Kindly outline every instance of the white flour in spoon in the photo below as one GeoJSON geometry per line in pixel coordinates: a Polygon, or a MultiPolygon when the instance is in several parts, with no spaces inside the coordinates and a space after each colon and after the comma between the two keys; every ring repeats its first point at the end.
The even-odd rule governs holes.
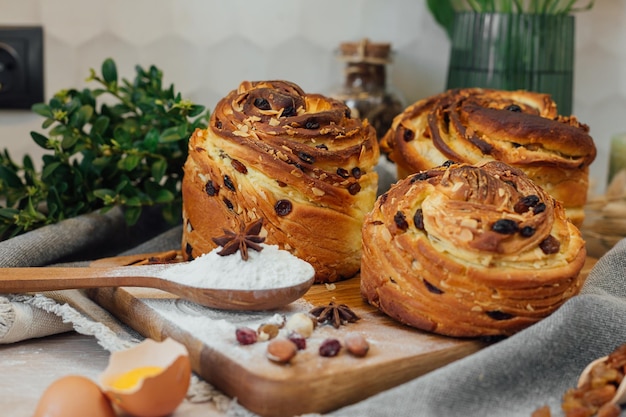
{"type": "Polygon", "coordinates": [[[172,265],[158,274],[160,278],[195,287],[208,288],[253,290],[268,289],[292,286],[303,283],[311,279],[315,272],[311,264],[298,258],[287,251],[281,250],[275,245],[261,244],[263,251],[248,250],[248,260],[244,261],[241,257],[239,252],[226,256],[221,256],[217,254],[222,248],[220,247],[189,262],[172,265]]]}

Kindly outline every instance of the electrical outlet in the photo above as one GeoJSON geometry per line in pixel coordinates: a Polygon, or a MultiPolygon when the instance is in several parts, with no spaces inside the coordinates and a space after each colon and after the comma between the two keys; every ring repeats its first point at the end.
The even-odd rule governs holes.
{"type": "Polygon", "coordinates": [[[43,102],[44,96],[43,45],[43,27],[34,27],[0,26],[0,109],[28,109],[35,103],[43,102]]]}

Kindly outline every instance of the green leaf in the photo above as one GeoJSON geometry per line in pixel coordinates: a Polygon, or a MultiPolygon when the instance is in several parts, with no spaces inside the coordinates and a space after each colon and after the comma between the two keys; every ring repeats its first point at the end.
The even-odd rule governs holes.
{"type": "Polygon", "coordinates": [[[53,113],[51,109],[50,110],[50,106],[44,103],[39,103],[31,105],[31,110],[37,114],[47,118],[53,118],[53,113]]]}
{"type": "Polygon", "coordinates": [[[124,212],[125,222],[126,220],[127,224],[132,225],[136,224],[141,215],[142,211],[142,207],[141,206],[138,206],[134,207],[125,207],[124,212]]]}
{"type": "Polygon", "coordinates": [[[0,217],[5,219],[14,220],[16,216],[17,216],[19,212],[17,209],[9,208],[0,208],[0,217]]]}
{"type": "Polygon", "coordinates": [[[131,171],[137,167],[141,161],[142,160],[142,156],[137,154],[130,154],[125,157],[118,162],[118,167],[123,170],[127,171],[131,171]]]}
{"type": "Polygon", "coordinates": [[[151,174],[155,182],[160,182],[163,177],[165,176],[168,166],[167,161],[164,159],[158,159],[152,164],[151,169],[151,174]]]}
{"type": "Polygon", "coordinates": [[[70,116],[70,125],[78,129],[82,129],[83,126],[89,121],[93,114],[93,107],[89,105],[84,105],[70,116]]]}
{"type": "Polygon", "coordinates": [[[129,198],[128,198],[125,200],[123,202],[125,206],[138,207],[139,207],[143,204],[142,203],[141,199],[137,196],[133,196],[129,198]]]}
{"type": "Polygon", "coordinates": [[[168,203],[174,201],[175,197],[174,193],[170,191],[165,189],[160,189],[157,194],[153,196],[153,200],[157,203],[168,203]]]}
{"type": "Polygon", "coordinates": [[[159,138],[160,143],[161,142],[171,142],[180,140],[182,137],[179,132],[178,127],[179,126],[174,126],[164,130],[161,134],[159,138]]]}
{"type": "Polygon", "coordinates": [[[21,188],[23,185],[22,181],[18,175],[13,171],[7,167],[0,165],[0,183],[3,182],[9,187],[14,188],[21,188]]]}
{"type": "Polygon", "coordinates": [[[103,135],[107,129],[110,123],[110,118],[106,116],[101,116],[97,117],[92,126],[91,132],[92,134],[103,135]]]}
{"type": "Polygon", "coordinates": [[[45,179],[49,177],[62,165],[61,162],[54,162],[50,164],[48,164],[43,168],[42,175],[42,179],[45,179]]]}
{"type": "Polygon", "coordinates": [[[443,27],[447,34],[451,40],[453,33],[453,28],[455,12],[453,5],[451,0],[427,0],[427,5],[432,15],[439,24],[443,27]]]}
{"type": "Polygon", "coordinates": [[[61,145],[63,149],[68,150],[72,148],[81,138],[78,134],[69,133],[65,135],[64,136],[62,140],[61,145]]]}
{"type": "Polygon", "coordinates": [[[47,149],[53,149],[53,148],[49,143],[49,142],[48,138],[36,132],[31,132],[30,134],[35,143],[42,148],[47,149]]]}
{"type": "Polygon", "coordinates": [[[107,58],[102,65],[102,74],[105,81],[110,84],[113,83],[117,83],[118,79],[117,69],[115,63],[112,58],[107,58]]]}
{"type": "Polygon", "coordinates": [[[189,112],[188,116],[191,117],[195,117],[199,115],[205,110],[205,106],[199,105],[192,105],[189,112]]]}

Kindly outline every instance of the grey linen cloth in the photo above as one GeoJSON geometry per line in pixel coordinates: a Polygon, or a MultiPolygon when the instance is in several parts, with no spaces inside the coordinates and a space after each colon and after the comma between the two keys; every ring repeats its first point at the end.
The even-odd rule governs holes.
{"type": "MultiPolygon", "coordinates": [[[[563,395],[567,389],[575,386],[579,374],[590,361],[607,354],[626,341],[626,239],[601,258],[591,272],[581,294],[571,299],[550,317],[511,337],[493,344],[476,353],[395,388],[386,391],[361,402],[332,412],[327,416],[391,416],[395,417],[410,416],[446,417],[461,416],[530,416],[533,411],[544,405],[549,405],[554,416],[561,416],[560,403],[563,395]]],[[[142,253],[179,248],[181,226],[172,228],[138,246],[132,246],[120,212],[111,212],[106,215],[88,215],[52,226],[0,243],[0,266],[46,265],[73,258],[79,259],[89,253],[104,256],[109,253],[142,253]]]]}

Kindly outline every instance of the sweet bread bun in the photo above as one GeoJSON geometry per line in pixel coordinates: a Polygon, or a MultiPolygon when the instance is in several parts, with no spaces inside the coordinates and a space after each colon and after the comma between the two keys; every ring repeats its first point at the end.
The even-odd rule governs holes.
{"type": "Polygon", "coordinates": [[[182,243],[186,259],[191,259],[211,250],[216,246],[212,238],[223,234],[223,228],[238,230],[241,225],[263,217],[267,244],[273,244],[312,264],[316,271],[316,282],[331,282],[354,276],[360,267],[361,245],[361,229],[364,216],[372,208],[376,198],[377,175],[374,169],[379,157],[379,149],[374,128],[365,121],[351,118],[349,109],[342,102],[314,94],[306,94],[295,84],[284,81],[243,82],[217,104],[207,129],[195,131],[189,141],[189,155],[184,167],[182,187],[184,229],[182,243]]]}
{"type": "Polygon", "coordinates": [[[379,197],[372,212],[366,217],[363,228],[363,251],[361,271],[361,293],[367,301],[398,321],[425,330],[450,336],[465,337],[492,335],[510,335],[547,316],[578,292],[583,282],[580,272],[586,259],[585,245],[580,232],[566,217],[562,205],[528,178],[522,171],[498,161],[492,161],[480,166],[464,164],[451,164],[414,174],[398,182],[386,193],[379,197]]]}
{"type": "Polygon", "coordinates": [[[583,207],[586,201],[589,181],[589,166],[596,157],[596,149],[587,126],[578,122],[575,117],[563,117],[558,115],[556,105],[548,95],[524,91],[504,91],[485,89],[472,88],[451,90],[416,102],[395,118],[391,128],[381,140],[381,149],[396,163],[399,179],[414,173],[438,166],[449,160],[474,164],[490,160],[498,160],[521,169],[555,198],[563,203],[569,218],[579,227],[584,219],[583,207]]]}

